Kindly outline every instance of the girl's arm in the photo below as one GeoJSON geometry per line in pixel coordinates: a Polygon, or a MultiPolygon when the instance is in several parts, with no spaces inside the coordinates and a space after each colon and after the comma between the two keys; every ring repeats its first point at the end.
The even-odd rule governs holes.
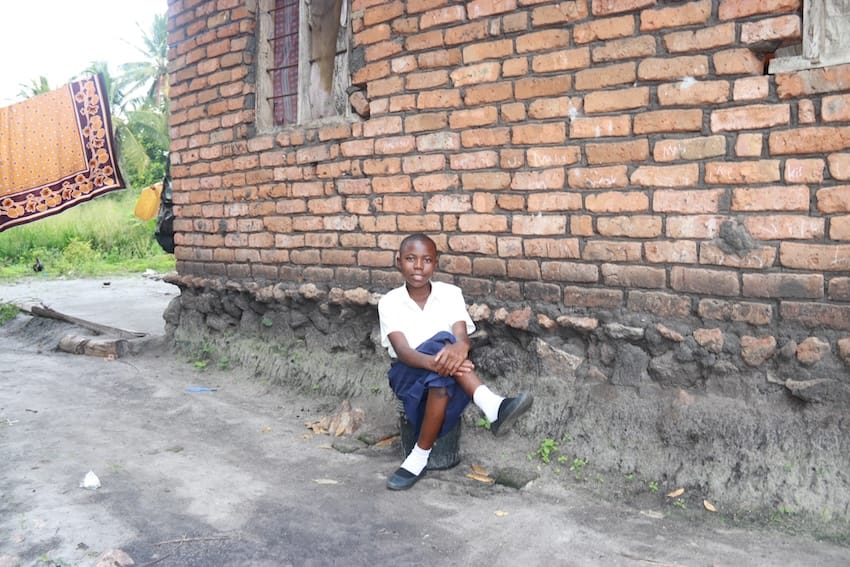
{"type": "MultiPolygon", "coordinates": [[[[427,355],[416,350],[409,345],[403,333],[399,331],[389,333],[387,337],[392,345],[399,361],[411,367],[425,369],[446,376],[452,376],[457,373],[467,372],[474,369],[474,365],[464,355],[459,359],[460,353],[468,353],[469,347],[469,342],[466,332],[465,326],[461,321],[464,344],[448,344],[436,355],[427,355]]],[[[457,323],[453,328],[453,332],[457,332],[457,323]]]]}

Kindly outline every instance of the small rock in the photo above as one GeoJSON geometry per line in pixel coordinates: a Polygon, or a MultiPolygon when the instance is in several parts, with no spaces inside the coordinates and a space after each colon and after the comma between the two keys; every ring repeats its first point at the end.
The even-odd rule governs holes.
{"type": "Polygon", "coordinates": [[[528,330],[531,318],[532,312],[530,308],[527,307],[523,309],[511,311],[508,315],[505,324],[510,327],[524,330],[528,330]]]}
{"type": "Polygon", "coordinates": [[[683,342],[684,340],[683,335],[669,328],[664,325],[660,323],[656,325],[656,329],[661,336],[671,341],[676,342],[683,342]]]}
{"type": "Polygon", "coordinates": [[[539,326],[543,329],[547,330],[551,330],[555,328],[557,324],[554,320],[544,314],[537,314],[537,322],[539,326]]]}
{"type": "Polygon", "coordinates": [[[643,328],[626,326],[618,323],[611,323],[603,325],[605,331],[612,339],[621,339],[635,341],[642,339],[645,332],[643,328]]]}
{"type": "Polygon", "coordinates": [[[842,338],[837,341],[837,346],[840,358],[846,363],[844,364],[850,364],[850,338],[842,338]]]}
{"type": "Polygon", "coordinates": [[[722,330],[715,328],[711,329],[696,329],[693,333],[694,338],[699,345],[714,353],[720,353],[722,350],[724,342],[722,330]]]}
{"type": "Polygon", "coordinates": [[[799,344],[796,350],[797,359],[804,365],[812,365],[823,359],[823,357],[831,352],[829,343],[816,337],[808,337],[799,344]]]}
{"type": "Polygon", "coordinates": [[[127,567],[135,565],[134,561],[127,553],[120,549],[113,549],[103,552],[97,559],[94,567],[127,567]]]}
{"type": "Polygon", "coordinates": [[[598,319],[586,317],[576,317],[564,315],[557,318],[557,323],[564,328],[569,328],[583,332],[591,332],[597,329],[599,325],[598,319]]]}
{"type": "Polygon", "coordinates": [[[485,321],[489,319],[491,314],[491,310],[489,306],[485,304],[473,304],[468,308],[468,312],[473,321],[485,321]]]}
{"type": "Polygon", "coordinates": [[[741,356],[745,363],[751,367],[755,367],[759,366],[769,359],[775,354],[776,348],[776,340],[774,336],[761,337],[745,336],[741,338],[741,356]]]}

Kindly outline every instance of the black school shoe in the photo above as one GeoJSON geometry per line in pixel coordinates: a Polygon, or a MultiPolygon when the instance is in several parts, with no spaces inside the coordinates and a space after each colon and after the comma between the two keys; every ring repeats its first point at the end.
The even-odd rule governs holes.
{"type": "Polygon", "coordinates": [[[418,475],[414,475],[412,472],[400,467],[393,474],[387,481],[386,485],[388,489],[397,491],[409,489],[421,478],[425,475],[425,469],[418,475]]]}
{"type": "Polygon", "coordinates": [[[522,392],[516,397],[504,399],[499,406],[498,415],[498,419],[491,423],[490,430],[497,437],[505,435],[516,420],[520,416],[531,407],[533,400],[532,394],[528,392],[522,392]]]}

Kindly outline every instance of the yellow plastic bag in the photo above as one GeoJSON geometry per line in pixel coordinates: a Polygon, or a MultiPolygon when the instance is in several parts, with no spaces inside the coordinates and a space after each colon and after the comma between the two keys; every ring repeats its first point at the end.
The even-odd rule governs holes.
{"type": "Polygon", "coordinates": [[[134,212],[135,216],[144,221],[150,220],[156,216],[159,208],[162,189],[162,183],[160,182],[142,189],[139,197],[135,206],[134,212]]]}

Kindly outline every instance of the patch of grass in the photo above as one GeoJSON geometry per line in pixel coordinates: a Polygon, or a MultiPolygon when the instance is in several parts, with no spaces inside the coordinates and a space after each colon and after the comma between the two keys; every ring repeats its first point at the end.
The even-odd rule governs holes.
{"type": "Polygon", "coordinates": [[[648,484],[648,488],[650,492],[650,493],[654,494],[658,492],[659,488],[658,482],[654,481],[649,481],[648,484]]]}
{"type": "Polygon", "coordinates": [[[582,478],[584,473],[585,468],[588,463],[588,459],[577,457],[575,457],[572,462],[570,466],[570,471],[574,473],[574,475],[577,480],[582,478]]]}
{"type": "Polygon", "coordinates": [[[0,325],[2,325],[16,317],[19,311],[18,307],[11,303],[4,302],[0,302],[0,325]]]}
{"type": "Polygon", "coordinates": [[[491,427],[491,423],[489,419],[485,416],[483,416],[478,419],[476,423],[477,427],[483,428],[489,431],[491,427]]]}

